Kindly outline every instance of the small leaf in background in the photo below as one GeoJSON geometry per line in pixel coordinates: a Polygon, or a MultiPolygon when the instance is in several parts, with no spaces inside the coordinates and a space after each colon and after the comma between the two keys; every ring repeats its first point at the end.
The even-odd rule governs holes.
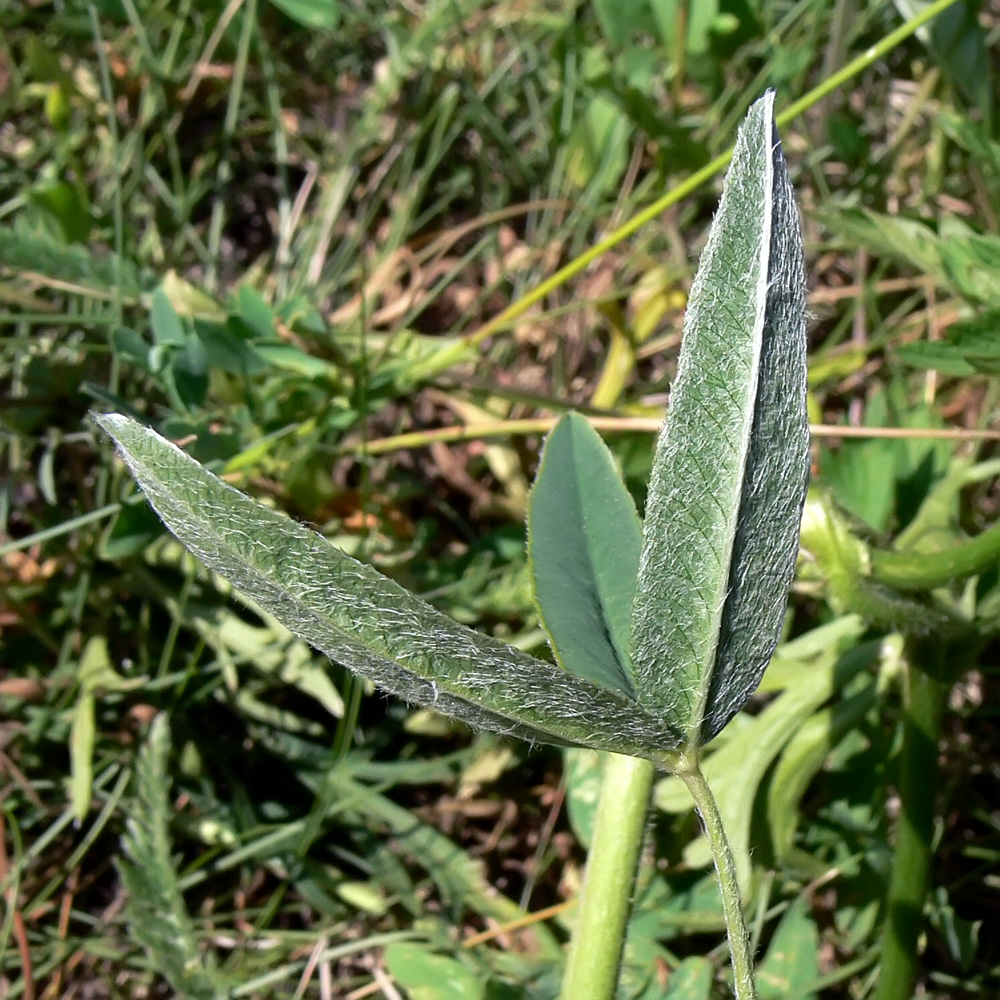
{"type": "Polygon", "coordinates": [[[630,44],[640,32],[647,31],[649,27],[650,13],[646,0],[636,0],[630,3],[623,3],[618,0],[592,0],[593,10],[604,36],[614,49],[620,49],[630,44]]]}
{"type": "Polygon", "coordinates": [[[996,292],[1000,278],[1000,238],[992,235],[971,234],[965,237],[954,237],[941,240],[941,258],[949,282],[959,295],[975,302],[990,304],[996,302],[996,292]]]}
{"type": "Polygon", "coordinates": [[[796,556],[799,526],[809,467],[809,439],[806,413],[805,277],[801,234],[792,189],[773,122],[773,93],[753,105],[739,133],[720,206],[691,291],[684,323],[684,339],[666,422],[657,444],[647,503],[641,564],[633,615],[633,666],[637,701],[684,734],[689,747],[702,745],[719,732],[753,693],[778,641],[796,556]]]}
{"type": "Polygon", "coordinates": [[[683,45],[689,56],[702,55],[709,49],[710,29],[717,23],[720,16],[718,0],[699,0],[695,3],[685,0],[650,0],[650,7],[660,40],[668,52],[676,52],[678,45],[683,45]],[[678,38],[678,27],[684,25],[686,35],[682,40],[678,38]]]}
{"type": "Polygon", "coordinates": [[[194,325],[199,340],[205,352],[208,364],[213,368],[245,378],[255,375],[262,374],[268,370],[268,364],[256,351],[252,345],[241,335],[231,317],[229,322],[225,325],[213,322],[196,320],[194,325]]]}
{"type": "Polygon", "coordinates": [[[858,726],[865,715],[877,703],[874,681],[870,676],[861,691],[813,714],[799,729],[784,748],[773,770],[767,789],[767,819],[773,854],[778,863],[785,863],[795,846],[795,837],[801,817],[801,803],[812,780],[820,771],[831,751],[846,734],[858,726]]]}
{"type": "Polygon", "coordinates": [[[95,708],[95,699],[92,693],[82,690],[73,709],[70,736],[70,797],[72,812],[77,823],[82,823],[89,810],[92,796],[93,782],[93,758],[96,735],[95,708]]]}
{"type": "Polygon", "coordinates": [[[93,760],[96,741],[96,699],[98,690],[117,691],[130,691],[142,686],[146,681],[145,677],[127,679],[118,674],[112,666],[106,638],[102,636],[93,636],[88,639],[80,657],[77,672],[78,693],[76,703],[72,710],[69,751],[70,755],[70,797],[74,816],[78,823],[84,820],[90,807],[93,782],[93,760]]]}
{"type": "Polygon", "coordinates": [[[712,962],[704,957],[687,957],[675,968],[668,972],[667,991],[656,996],[662,1000],[708,1000],[712,995],[712,988],[715,976],[715,968],[712,962]]]}
{"type": "Polygon", "coordinates": [[[847,210],[836,213],[817,213],[816,217],[824,226],[853,246],[864,247],[871,254],[908,262],[922,273],[935,277],[943,284],[947,283],[942,256],[942,241],[929,225],[920,221],[880,214],[869,210],[847,210]]]}
{"type": "Polygon", "coordinates": [[[152,370],[150,360],[150,346],[142,336],[130,328],[118,326],[112,332],[112,347],[116,355],[142,370],[148,372],[152,370]]]}
{"type": "Polygon", "coordinates": [[[949,899],[948,892],[944,886],[937,886],[932,891],[930,902],[930,921],[946,944],[950,957],[963,972],[967,972],[971,967],[979,946],[979,939],[983,921],[979,920],[971,921],[958,917],[949,899]]]}
{"type": "Polygon", "coordinates": [[[405,988],[410,1000],[481,1000],[482,986],[479,978],[469,969],[454,959],[432,952],[429,946],[411,942],[393,942],[385,948],[385,961],[390,973],[398,984],[405,988]]]}
{"type": "Polygon", "coordinates": [[[259,293],[249,285],[243,283],[237,293],[237,316],[257,338],[268,340],[276,336],[272,309],[259,293]]]}
{"type": "Polygon", "coordinates": [[[166,296],[176,313],[180,316],[214,320],[220,322],[225,320],[225,313],[217,301],[196,285],[177,274],[173,269],[164,275],[159,288],[166,296]]]}
{"type": "MultiPolygon", "coordinates": [[[[898,451],[893,440],[887,438],[873,437],[866,440],[843,442],[839,448],[822,449],[820,464],[825,481],[829,485],[838,503],[852,515],[879,532],[886,532],[894,506],[895,486],[895,458],[898,451]]],[[[880,387],[871,395],[865,408],[864,425],[870,427],[884,427],[889,422],[888,405],[885,394],[880,387]]]]}
{"type": "Polygon", "coordinates": [[[545,443],[528,510],[528,550],[540,618],[549,635],[557,661],[573,674],[632,695],[630,618],[641,545],[641,524],[609,450],[585,418],[574,412],[561,417],[545,443]]]}
{"type": "Polygon", "coordinates": [[[174,307],[168,295],[161,287],[153,293],[150,314],[150,321],[154,339],[156,345],[182,346],[187,338],[187,332],[180,317],[174,307]]]}
{"type": "Polygon", "coordinates": [[[85,199],[85,193],[75,186],[60,180],[49,180],[39,183],[31,189],[29,197],[32,202],[45,210],[59,224],[67,243],[83,243],[88,239],[92,225],[90,208],[85,199]]]}
{"type": "MultiPolygon", "coordinates": [[[[751,854],[751,827],[754,801],[761,785],[780,752],[813,713],[857,673],[869,667],[877,654],[877,646],[855,646],[863,626],[855,616],[846,616],[818,628],[781,647],[772,665],[776,668],[794,665],[785,689],[755,717],[740,716],[739,724],[726,731],[724,743],[707,754],[703,768],[723,818],[742,890],[749,892],[752,871],[751,854]],[[822,642],[821,651],[816,655],[816,639],[822,642]]],[[[680,777],[673,775],[657,784],[653,802],[666,812],[687,812],[692,804],[680,777]]],[[[712,859],[707,839],[703,835],[686,846],[684,860],[692,866],[708,866],[712,859]]]]}
{"type": "MultiPolygon", "coordinates": [[[[873,437],[867,440],[845,440],[836,448],[822,447],[819,463],[825,482],[829,485],[836,500],[844,509],[880,534],[908,524],[935,481],[946,467],[951,456],[948,443],[916,436],[911,439],[873,437]]],[[[941,419],[924,403],[913,405],[903,380],[895,380],[885,389],[880,387],[870,395],[864,414],[863,425],[874,428],[900,426],[915,429],[941,427],[941,419]]]]}
{"type": "Polygon", "coordinates": [[[270,0],[276,7],[304,28],[321,30],[335,28],[340,20],[341,7],[340,0],[270,0]]]}
{"type": "Polygon", "coordinates": [[[101,558],[110,561],[117,561],[135,556],[153,541],[162,536],[164,532],[162,523],[150,506],[139,496],[137,502],[125,502],[102,536],[99,550],[101,558]]]}
{"type": "Polygon", "coordinates": [[[627,164],[631,131],[627,117],[618,103],[606,94],[596,93],[575,121],[566,143],[566,172],[571,182],[578,188],[589,188],[597,195],[606,194],[618,184],[627,164]]]}
{"type": "Polygon", "coordinates": [[[170,374],[179,399],[186,407],[195,408],[203,405],[207,395],[209,383],[208,370],[208,359],[205,349],[196,335],[192,333],[187,336],[185,343],[172,356],[170,370],[170,374]]]}
{"type": "Polygon", "coordinates": [[[990,308],[967,320],[960,320],[949,327],[945,339],[934,341],[920,341],[901,345],[895,350],[904,361],[917,367],[937,370],[945,374],[961,377],[977,373],[991,375],[1000,374],[1000,310],[990,308]]]}
{"type": "Polygon", "coordinates": [[[821,977],[818,962],[820,940],[816,925],[810,914],[806,896],[798,895],[781,918],[767,951],[757,970],[757,987],[760,1000],[781,1000],[792,995],[799,1000],[811,1000],[818,994],[809,988],[821,977]]]}
{"type": "Polygon", "coordinates": [[[589,847],[592,839],[597,806],[602,782],[602,756],[593,750],[578,748],[569,748],[564,752],[567,812],[574,835],[579,843],[585,848],[589,847]]]}
{"type": "Polygon", "coordinates": [[[617,995],[635,1000],[662,1000],[666,997],[684,996],[701,1000],[709,1000],[714,971],[711,961],[702,958],[690,959],[674,968],[677,958],[658,941],[651,921],[630,920],[622,958],[617,995]]]}

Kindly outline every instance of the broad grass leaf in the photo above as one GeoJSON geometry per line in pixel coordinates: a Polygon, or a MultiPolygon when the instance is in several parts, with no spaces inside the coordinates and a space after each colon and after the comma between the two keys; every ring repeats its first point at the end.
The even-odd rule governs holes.
{"type": "Polygon", "coordinates": [[[809,441],[806,409],[805,278],[801,235],[792,189],[773,122],[773,93],[753,105],[738,137],[719,209],[693,286],[684,325],[684,338],[667,420],[657,444],[647,504],[642,557],[633,613],[633,665],[638,703],[682,733],[688,748],[703,745],[721,730],[754,691],[777,643],[797,550],[798,533],[809,468],[809,441]]]}
{"type": "Polygon", "coordinates": [[[632,696],[631,647],[631,611],[641,547],[641,526],[635,508],[604,442],[583,416],[571,412],[560,419],[547,439],[528,507],[528,551],[539,612],[558,662],[571,673],[632,696]]]}
{"type": "Polygon", "coordinates": [[[106,293],[107,288],[117,288],[126,301],[138,299],[143,282],[136,267],[132,262],[111,256],[101,257],[79,244],[68,245],[38,227],[19,221],[13,225],[0,228],[0,267],[15,272],[26,271],[42,275],[49,279],[81,286],[85,289],[106,293]]]}
{"type": "Polygon", "coordinates": [[[382,575],[330,545],[323,537],[231,488],[157,433],[120,414],[105,414],[94,419],[115,440],[132,473],[165,523],[199,558],[286,627],[337,662],[411,702],[430,705],[471,725],[534,741],[585,746],[652,758],[678,744],[678,735],[623,694],[572,675],[554,665],[529,656],[500,641],[462,626],[382,575]]]}
{"type": "Polygon", "coordinates": [[[800,816],[800,804],[811,782],[835,747],[845,735],[857,726],[876,701],[875,685],[873,679],[859,693],[815,713],[803,724],[784,748],[772,774],[767,793],[767,824],[774,856],[778,862],[785,862],[793,849],[800,816]]]}
{"type": "Polygon", "coordinates": [[[864,247],[875,255],[906,261],[923,273],[934,277],[944,284],[948,283],[942,256],[942,240],[927,224],[914,220],[881,214],[868,210],[845,210],[834,213],[816,212],[816,218],[820,223],[851,245],[864,247]]]}

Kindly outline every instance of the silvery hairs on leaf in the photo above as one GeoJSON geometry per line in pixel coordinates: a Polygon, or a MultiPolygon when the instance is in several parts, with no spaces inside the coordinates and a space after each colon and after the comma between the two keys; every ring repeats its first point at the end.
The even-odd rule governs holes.
{"type": "Polygon", "coordinates": [[[677,735],[623,694],[572,675],[550,663],[532,657],[503,642],[459,624],[372,568],[351,558],[310,529],[244,495],[210,473],[177,446],[125,416],[105,413],[93,419],[110,435],[148,499],[170,530],[201,560],[293,632],[342,665],[408,701],[429,706],[478,727],[538,742],[579,745],[654,758],[664,749],[677,745],[677,735]]]}
{"type": "MultiPolygon", "coordinates": [[[[776,644],[794,561],[808,466],[808,431],[805,414],[804,269],[796,209],[772,119],[772,94],[753,105],[738,138],[721,205],[691,291],[678,374],[666,426],[657,443],[630,632],[612,642],[616,658],[632,659],[631,676],[616,672],[617,686],[563,670],[453,621],[381,574],[333,547],[320,535],[234,490],[160,435],[117,413],[94,417],[111,437],[155,510],[174,534],[205,563],[297,635],[341,664],[408,701],[431,706],[475,726],[540,742],[580,745],[664,761],[667,751],[701,746],[722,728],[755,688],[776,644]]],[[[582,600],[607,609],[603,576],[582,600]]],[[[608,509],[628,508],[608,492],[608,509]]],[[[610,565],[602,555],[593,567],[610,565]]]]}
{"type": "Polygon", "coordinates": [[[739,133],[720,204],[689,298],[677,377],[671,392],[667,420],[658,440],[647,501],[643,550],[633,612],[633,653],[637,701],[682,734],[685,746],[702,746],[723,728],[754,691],[778,642],[796,556],[799,527],[809,471],[809,437],[806,410],[805,276],[801,233],[792,189],[773,118],[773,92],[753,104],[739,133]]]}

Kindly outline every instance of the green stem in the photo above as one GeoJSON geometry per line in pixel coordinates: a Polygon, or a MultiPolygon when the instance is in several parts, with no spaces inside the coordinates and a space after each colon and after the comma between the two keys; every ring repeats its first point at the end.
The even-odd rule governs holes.
{"type": "Polygon", "coordinates": [[[941,730],[943,703],[947,695],[947,685],[938,679],[944,665],[945,645],[939,640],[910,640],[908,647],[902,745],[900,755],[899,793],[900,805],[892,872],[886,900],[886,914],[882,940],[880,976],[875,1000],[910,1000],[918,968],[917,949],[924,904],[929,885],[934,817],[938,746],[941,730]]]}
{"type": "Polygon", "coordinates": [[[693,763],[677,772],[687,785],[703,822],[717,872],[732,961],[735,994],[738,1000],[756,1000],[753,959],[743,913],[736,868],[717,804],[696,758],[693,763]]]}
{"type": "Polygon", "coordinates": [[[610,1000],[615,996],[632,895],[643,839],[647,811],[655,768],[648,760],[607,753],[593,836],[561,993],[562,1000],[610,1000]]]}
{"type": "Polygon", "coordinates": [[[907,551],[872,550],[870,576],[876,581],[906,591],[933,589],[976,574],[997,564],[1000,559],[1000,522],[970,539],[939,552],[926,553],[907,551]]]}

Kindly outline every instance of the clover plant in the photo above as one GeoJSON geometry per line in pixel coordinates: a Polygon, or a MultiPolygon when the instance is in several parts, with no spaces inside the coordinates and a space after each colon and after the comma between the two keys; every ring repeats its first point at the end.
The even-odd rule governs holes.
{"type": "Polygon", "coordinates": [[[528,549],[539,611],[556,663],[538,659],[453,621],[381,574],[331,546],[323,537],[224,484],[177,447],[124,415],[96,416],[165,523],[203,562],[328,657],[414,704],[428,705],[478,727],[529,740],[609,751],[600,807],[562,993],[573,1000],[611,997],[614,989],[652,778],[658,767],[683,777],[702,816],[719,872],[738,997],[754,997],[753,972],[735,873],[714,801],[699,769],[699,751],[738,713],[760,681],[778,640],[795,559],[810,460],[806,411],[805,277],[798,216],[773,117],[773,93],[753,104],[737,139],[720,206],[691,291],[667,421],[657,441],[643,524],[603,441],[580,414],[564,414],[546,441],[529,505],[528,549]]]}

